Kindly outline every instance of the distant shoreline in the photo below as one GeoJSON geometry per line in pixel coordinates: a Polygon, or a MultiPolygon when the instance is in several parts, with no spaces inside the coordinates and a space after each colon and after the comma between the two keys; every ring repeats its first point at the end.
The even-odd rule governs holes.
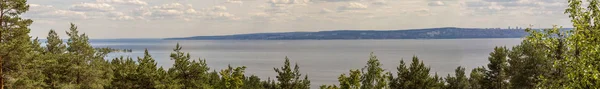
{"type": "MultiPolygon", "coordinates": [[[[162,40],[383,40],[406,39],[465,39],[480,38],[484,39],[489,38],[521,38],[529,34],[523,29],[503,29],[495,28],[497,29],[483,28],[465,28],[447,27],[442,28],[432,28],[418,29],[396,30],[337,30],[329,31],[307,32],[290,32],[268,33],[262,33],[240,34],[229,35],[207,36],[180,37],[178,38],[165,38],[162,40]]],[[[570,28],[566,28],[562,30],[570,30],[570,28]]]]}
{"type": "MultiPolygon", "coordinates": [[[[231,41],[240,40],[266,40],[264,41],[273,40],[443,40],[460,39],[510,39],[508,38],[443,38],[427,39],[417,38],[415,39],[155,39],[158,40],[233,40],[231,41]]],[[[512,38],[523,38],[521,37],[509,37],[512,38]]],[[[112,39],[113,40],[122,40],[120,39],[112,39]]],[[[103,39],[95,39],[98,40],[105,40],[103,39]]],[[[111,39],[107,39],[107,40],[111,40],[111,39]]]]}

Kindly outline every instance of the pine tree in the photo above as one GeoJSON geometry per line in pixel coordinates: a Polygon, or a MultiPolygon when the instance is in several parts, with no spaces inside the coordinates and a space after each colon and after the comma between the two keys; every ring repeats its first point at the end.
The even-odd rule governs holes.
{"type": "MultiPolygon", "coordinates": [[[[344,74],[340,75],[340,78],[339,76],[338,80],[340,83],[339,85],[340,89],[360,89],[361,85],[361,71],[359,70],[350,70],[349,76],[347,76],[344,74]]],[[[334,85],[334,86],[331,87],[336,87],[336,88],[338,87],[334,85]]]]}
{"type": "Polygon", "coordinates": [[[443,78],[438,75],[437,72],[435,74],[430,81],[431,81],[432,84],[428,86],[430,89],[443,89],[445,87],[445,83],[446,83],[443,78]]]}
{"type": "Polygon", "coordinates": [[[66,45],[63,44],[63,42],[58,35],[54,30],[50,30],[47,37],[46,51],[47,53],[56,54],[61,54],[65,52],[66,50],[66,45]]]}
{"type": "Polygon", "coordinates": [[[521,44],[516,46],[510,51],[508,55],[510,59],[508,62],[509,64],[508,73],[510,76],[510,83],[512,88],[524,88],[528,89],[535,88],[543,80],[539,78],[543,76],[550,77],[552,72],[551,73],[552,65],[554,60],[548,58],[548,53],[545,52],[546,48],[534,46],[540,43],[532,43],[524,40],[521,44]]]}
{"type": "Polygon", "coordinates": [[[363,75],[361,78],[361,80],[362,84],[361,89],[379,89],[386,88],[387,84],[388,74],[384,73],[385,69],[381,68],[382,64],[379,61],[376,56],[371,53],[370,58],[367,63],[367,66],[366,66],[362,69],[363,75]]]}
{"type": "Polygon", "coordinates": [[[74,24],[71,24],[71,27],[67,34],[69,38],[67,42],[68,47],[67,48],[67,54],[66,52],[67,57],[59,63],[63,63],[65,67],[65,82],[67,82],[62,85],[58,85],[64,88],[82,88],[95,89],[102,88],[110,84],[110,79],[112,79],[112,70],[109,62],[103,59],[106,55],[98,55],[101,54],[107,54],[105,53],[100,53],[95,50],[89,43],[87,35],[78,33],[77,28],[74,24]]]}
{"type": "Polygon", "coordinates": [[[430,72],[430,68],[426,67],[422,61],[419,61],[418,57],[414,56],[413,55],[412,62],[411,64],[410,64],[408,76],[408,88],[410,89],[414,89],[422,87],[423,88],[432,88],[436,81],[433,81],[429,74],[430,72]]]}
{"type": "Polygon", "coordinates": [[[0,89],[7,87],[20,88],[24,88],[18,86],[31,86],[29,88],[34,87],[39,85],[30,85],[31,83],[36,82],[40,82],[42,81],[37,79],[27,78],[32,71],[36,71],[36,69],[29,68],[33,60],[34,56],[29,54],[33,51],[31,39],[28,35],[30,31],[29,27],[33,21],[29,19],[25,19],[20,17],[20,15],[28,11],[29,7],[30,6],[26,4],[27,0],[0,0],[0,68],[0,75],[2,75],[2,78],[0,78],[0,89]],[[15,82],[21,82],[21,84],[27,84],[25,85],[14,85],[15,82]]]}
{"type": "Polygon", "coordinates": [[[159,80],[154,83],[158,84],[154,86],[154,88],[159,89],[180,89],[184,86],[178,82],[180,82],[180,81],[174,78],[166,71],[161,67],[157,70],[157,74],[160,75],[156,78],[159,80]]]}
{"type": "Polygon", "coordinates": [[[455,74],[454,77],[448,75],[446,79],[445,79],[448,84],[445,88],[446,89],[470,89],[469,86],[470,86],[469,83],[468,79],[465,74],[465,68],[460,66],[455,70],[455,74]]]}
{"type": "Polygon", "coordinates": [[[44,88],[52,88],[57,89],[55,88],[60,88],[60,84],[61,85],[67,81],[63,79],[67,76],[59,75],[65,73],[66,71],[67,66],[61,65],[58,63],[62,62],[66,62],[66,57],[64,56],[66,51],[66,46],[54,30],[50,30],[50,32],[48,33],[46,45],[43,58],[45,67],[44,66],[43,73],[47,78],[45,82],[48,86],[44,88]]]}
{"type": "Polygon", "coordinates": [[[296,64],[293,70],[291,69],[289,59],[290,58],[286,57],[285,58],[284,66],[280,68],[274,68],[275,72],[279,73],[278,74],[276,77],[279,82],[278,86],[283,89],[309,89],[310,87],[310,82],[307,78],[307,76],[305,76],[305,79],[300,79],[301,75],[299,70],[299,66],[296,64]]]}
{"type": "Polygon", "coordinates": [[[252,75],[251,76],[244,79],[244,85],[242,89],[267,89],[262,86],[262,84],[261,80],[258,76],[252,75]]]}
{"type": "Polygon", "coordinates": [[[488,59],[490,62],[491,63],[487,65],[489,69],[486,74],[486,81],[489,81],[489,85],[484,85],[489,89],[507,89],[508,87],[509,86],[507,81],[508,79],[507,75],[506,70],[508,66],[507,61],[507,57],[508,49],[507,49],[504,47],[496,47],[495,49],[494,47],[494,52],[490,53],[490,57],[488,59]]]}
{"type": "Polygon", "coordinates": [[[135,88],[148,89],[156,88],[154,87],[160,84],[156,84],[161,80],[158,79],[160,75],[159,74],[157,69],[157,65],[155,61],[149,53],[147,49],[145,49],[143,58],[139,58],[138,56],[138,62],[139,64],[136,70],[136,75],[134,76],[137,76],[135,80],[138,82],[134,82],[140,87],[137,87],[135,88]]]}
{"type": "Polygon", "coordinates": [[[321,85],[319,89],[346,89],[344,88],[338,88],[337,86],[333,85],[332,86],[326,85],[322,85],[322,87],[321,85]]]}
{"type": "Polygon", "coordinates": [[[177,44],[175,50],[174,48],[174,53],[171,53],[171,60],[175,60],[175,64],[173,64],[173,67],[169,69],[169,73],[175,80],[176,81],[181,84],[183,88],[201,88],[206,87],[208,86],[206,81],[204,81],[208,79],[207,73],[208,75],[208,70],[210,70],[207,66],[205,60],[200,60],[197,62],[194,60],[190,61],[190,57],[189,53],[187,53],[181,52],[182,47],[178,44],[177,44]]]}
{"type": "Polygon", "coordinates": [[[470,87],[468,88],[473,89],[485,89],[487,85],[488,81],[485,80],[485,75],[487,71],[484,67],[477,67],[479,68],[474,68],[471,73],[469,79],[469,83],[470,87]]]}
{"type": "Polygon", "coordinates": [[[397,68],[397,75],[395,79],[390,73],[390,79],[389,77],[390,82],[389,84],[390,88],[395,89],[407,89],[410,84],[408,78],[409,80],[409,70],[410,69],[406,68],[406,64],[405,64],[404,60],[400,60],[400,62],[397,68]]]}
{"type": "Polygon", "coordinates": [[[245,76],[244,75],[244,71],[246,67],[245,66],[234,68],[236,69],[232,68],[229,64],[228,69],[221,70],[220,74],[221,76],[221,82],[222,80],[220,87],[222,87],[222,89],[242,89],[242,86],[244,86],[244,80],[245,76]]]}
{"type": "Polygon", "coordinates": [[[142,87],[137,83],[137,74],[136,70],[138,66],[135,63],[132,58],[127,58],[119,57],[121,58],[116,58],[111,61],[111,65],[113,66],[114,78],[111,83],[111,84],[110,88],[117,89],[131,89],[138,88],[142,87]]]}
{"type": "Polygon", "coordinates": [[[213,85],[219,85],[223,84],[220,82],[222,82],[220,77],[219,72],[218,72],[215,70],[214,70],[208,74],[208,78],[206,82],[208,83],[206,84],[213,85]]]}

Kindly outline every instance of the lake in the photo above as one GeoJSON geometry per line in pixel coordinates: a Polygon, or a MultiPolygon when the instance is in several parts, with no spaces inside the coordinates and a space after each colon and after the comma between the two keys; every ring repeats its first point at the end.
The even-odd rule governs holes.
{"type": "Polygon", "coordinates": [[[273,80],[277,74],[272,68],[283,66],[284,58],[289,57],[292,63],[297,63],[300,67],[300,72],[304,75],[308,75],[311,82],[311,86],[315,88],[323,84],[338,84],[337,79],[340,74],[344,73],[348,73],[350,69],[359,69],[365,66],[371,52],[375,54],[382,64],[386,71],[396,72],[396,68],[400,60],[404,60],[409,64],[413,56],[417,56],[427,65],[431,67],[431,73],[437,73],[441,76],[445,76],[453,73],[456,67],[461,66],[468,68],[466,71],[468,75],[473,67],[484,66],[488,63],[487,58],[495,46],[508,46],[509,48],[520,43],[523,40],[519,38],[499,38],[495,39],[409,39],[387,40],[167,40],[149,39],[127,40],[91,40],[92,45],[96,47],[108,47],[120,49],[133,49],[132,53],[113,53],[109,55],[109,58],[121,56],[126,56],[134,57],[143,56],[144,49],[147,48],[158,64],[166,69],[170,68],[174,61],[170,60],[169,56],[176,44],[180,42],[184,52],[189,52],[194,59],[200,58],[205,59],[212,70],[218,70],[226,68],[229,64],[233,66],[247,66],[246,74],[259,76],[263,81],[269,77],[273,80]]]}

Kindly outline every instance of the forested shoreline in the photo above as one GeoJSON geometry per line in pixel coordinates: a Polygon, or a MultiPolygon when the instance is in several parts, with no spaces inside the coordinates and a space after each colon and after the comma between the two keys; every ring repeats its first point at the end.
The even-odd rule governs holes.
{"type": "MultiPolygon", "coordinates": [[[[0,88],[19,89],[39,89],[43,88],[58,89],[194,89],[309,89],[311,85],[307,75],[300,71],[300,66],[291,64],[286,56],[283,66],[272,68],[278,75],[263,79],[253,75],[245,75],[245,66],[234,67],[229,65],[227,69],[212,69],[207,66],[205,59],[197,58],[191,58],[190,54],[182,51],[182,47],[177,43],[169,59],[175,62],[172,67],[166,69],[159,67],[153,58],[146,49],[143,57],[132,58],[128,57],[121,57],[113,59],[104,59],[108,53],[131,51],[108,48],[95,48],[90,45],[88,36],[79,32],[77,26],[73,24],[67,33],[68,40],[62,40],[53,29],[49,31],[45,47],[36,37],[33,41],[29,33],[32,20],[19,17],[29,9],[27,0],[1,0],[0,5],[0,59],[1,69],[0,88]]],[[[585,2],[578,0],[568,0],[569,7],[564,11],[572,20],[574,30],[560,31],[561,27],[555,26],[555,28],[542,30],[524,29],[529,33],[520,44],[511,48],[503,47],[496,47],[489,55],[489,64],[473,69],[469,75],[465,74],[465,68],[460,66],[456,68],[454,75],[439,75],[432,73],[427,65],[414,56],[409,65],[401,60],[398,65],[396,70],[384,70],[377,57],[372,53],[364,68],[358,69],[350,69],[348,74],[342,73],[338,78],[340,84],[330,85],[319,85],[321,89],[532,89],[536,88],[547,89],[587,89],[600,88],[600,58],[600,0],[589,0],[585,2]],[[590,4],[584,7],[583,3],[590,4]]]]}

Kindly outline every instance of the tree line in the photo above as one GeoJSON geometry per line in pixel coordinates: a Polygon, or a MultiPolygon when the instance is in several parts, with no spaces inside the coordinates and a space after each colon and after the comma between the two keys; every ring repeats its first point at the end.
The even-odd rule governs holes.
{"type": "MultiPolygon", "coordinates": [[[[299,65],[291,66],[288,58],[286,57],[282,67],[273,69],[278,75],[273,78],[261,79],[253,75],[245,75],[245,66],[234,67],[230,66],[218,71],[207,66],[206,59],[192,59],[188,53],[181,51],[182,47],[177,43],[169,59],[175,62],[172,67],[166,69],[158,66],[146,49],[143,57],[134,58],[128,57],[122,57],[111,59],[104,59],[108,53],[124,51],[131,51],[107,48],[95,48],[90,45],[88,36],[79,32],[73,23],[67,32],[68,38],[64,43],[53,29],[49,31],[44,47],[38,38],[32,39],[29,27],[33,21],[19,16],[29,10],[25,0],[0,0],[0,88],[29,89],[49,88],[54,89],[194,89],[309,89],[311,85],[307,75],[302,75],[299,65]]],[[[564,11],[571,19],[574,29],[567,31],[560,31],[561,27],[556,26],[551,29],[524,29],[529,33],[519,45],[510,48],[504,47],[496,47],[489,55],[489,64],[471,70],[467,76],[465,67],[457,67],[454,74],[442,77],[436,73],[431,73],[430,68],[414,56],[410,64],[400,61],[395,71],[384,70],[377,57],[372,53],[364,68],[349,70],[348,74],[341,74],[338,78],[339,84],[331,85],[320,85],[320,89],[493,89],[574,88],[581,89],[600,88],[600,56],[600,7],[599,0],[589,0],[585,2],[580,0],[568,0],[568,8],[564,11]],[[589,3],[585,8],[583,3],[589,3]]]]}

